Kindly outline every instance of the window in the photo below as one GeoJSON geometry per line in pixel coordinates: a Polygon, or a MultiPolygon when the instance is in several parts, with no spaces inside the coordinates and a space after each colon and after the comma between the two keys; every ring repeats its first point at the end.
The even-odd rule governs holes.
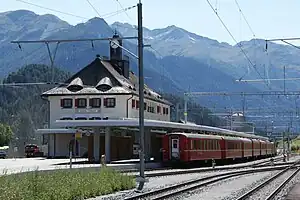
{"type": "Polygon", "coordinates": [[[90,99],[89,100],[89,106],[93,108],[100,108],[101,106],[101,98],[92,98],[90,99]]]}
{"type": "Polygon", "coordinates": [[[64,108],[72,108],[73,104],[72,106],[73,102],[73,99],[61,99],[61,107],[64,108]]]}
{"type": "Polygon", "coordinates": [[[73,118],[69,117],[62,117],[64,118],[60,118],[60,120],[73,120],[73,118]]]}
{"type": "Polygon", "coordinates": [[[86,108],[87,106],[87,100],[84,98],[77,98],[79,99],[75,99],[75,107],[80,108],[86,108]]]}
{"type": "Polygon", "coordinates": [[[197,141],[195,140],[193,140],[193,145],[194,149],[197,149],[197,141]]]}
{"type": "Polygon", "coordinates": [[[144,102],[144,111],[147,110],[147,104],[148,103],[144,102]]]}
{"type": "Polygon", "coordinates": [[[75,120],[87,120],[87,118],[85,117],[79,117],[75,118],[75,120]]]}
{"type": "Polygon", "coordinates": [[[167,113],[166,112],[166,108],[164,106],[163,108],[163,114],[167,113]]]}
{"type": "Polygon", "coordinates": [[[168,115],[168,108],[166,108],[166,115],[168,115]]]}
{"type": "Polygon", "coordinates": [[[139,109],[139,100],[136,100],[136,109],[139,109]]]}
{"type": "Polygon", "coordinates": [[[88,119],[92,120],[101,120],[101,118],[99,117],[92,117],[88,119]]]}
{"type": "Polygon", "coordinates": [[[173,148],[177,148],[177,140],[173,140],[173,148]]]}
{"type": "Polygon", "coordinates": [[[114,98],[105,98],[104,101],[104,106],[108,108],[111,108],[116,106],[116,99],[114,98]]]}
{"type": "Polygon", "coordinates": [[[158,114],[161,113],[161,107],[159,106],[157,106],[157,112],[158,114]]]}
{"type": "Polygon", "coordinates": [[[136,102],[133,98],[132,100],[132,108],[135,108],[135,102],[136,102]]]}
{"type": "Polygon", "coordinates": [[[151,113],[155,113],[155,107],[150,105],[147,107],[147,111],[151,113]]]}

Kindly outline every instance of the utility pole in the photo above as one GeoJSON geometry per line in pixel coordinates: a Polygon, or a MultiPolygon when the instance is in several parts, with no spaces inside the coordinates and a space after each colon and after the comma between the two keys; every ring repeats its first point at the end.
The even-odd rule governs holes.
{"type": "Polygon", "coordinates": [[[285,86],[286,82],[285,84],[286,74],[286,68],[285,65],[283,69],[284,73],[284,95],[286,92],[286,84],[285,86]]]}
{"type": "Polygon", "coordinates": [[[232,130],[233,122],[233,111],[231,107],[230,112],[230,130],[232,130]]]}
{"type": "Polygon", "coordinates": [[[283,132],[282,135],[282,141],[283,149],[284,163],[286,161],[285,158],[285,143],[284,142],[285,132],[283,132]]]}
{"type": "Polygon", "coordinates": [[[184,118],[186,124],[187,122],[187,101],[188,97],[187,94],[184,94],[184,118]]]}
{"type": "Polygon", "coordinates": [[[287,139],[287,161],[289,161],[290,153],[290,128],[288,128],[287,139]]]}
{"type": "Polygon", "coordinates": [[[176,121],[178,122],[180,120],[179,117],[179,103],[177,103],[176,106],[176,121]]]}
{"type": "Polygon", "coordinates": [[[144,84],[143,63],[143,50],[144,46],[143,41],[143,35],[142,14],[142,5],[141,0],[139,0],[139,3],[137,4],[138,10],[138,50],[139,80],[139,123],[140,143],[140,150],[139,154],[140,160],[140,173],[138,190],[142,190],[145,182],[145,176],[144,171],[145,167],[144,152],[144,123],[144,84]]]}

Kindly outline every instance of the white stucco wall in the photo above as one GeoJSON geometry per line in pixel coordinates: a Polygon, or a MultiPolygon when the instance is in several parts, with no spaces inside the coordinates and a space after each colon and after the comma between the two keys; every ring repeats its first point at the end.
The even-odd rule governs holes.
{"type": "Polygon", "coordinates": [[[106,117],[111,118],[115,118],[126,117],[126,109],[127,99],[131,97],[131,95],[123,95],[113,96],[109,95],[103,96],[96,96],[90,95],[88,96],[79,96],[75,97],[67,96],[53,96],[49,97],[50,105],[50,128],[57,128],[54,123],[55,121],[64,117],[69,117],[74,119],[77,117],[84,117],[88,118],[93,117],[99,117],[104,118],[106,117]],[[101,98],[101,107],[99,108],[91,108],[90,109],[89,104],[87,108],[74,108],[76,98],[87,98],[87,105],[89,101],[88,99],[91,98],[101,98]],[[103,106],[103,99],[106,98],[113,98],[111,97],[116,98],[116,106],[113,108],[107,108],[103,106]],[[73,108],[61,108],[60,101],[64,98],[73,98],[73,108]]]}
{"type": "MultiPolygon", "coordinates": [[[[145,119],[159,120],[164,121],[170,121],[170,106],[166,105],[162,103],[157,102],[147,99],[145,99],[144,101],[147,105],[151,105],[150,104],[154,106],[154,113],[147,112],[147,110],[145,110],[144,115],[145,119]],[[163,107],[168,108],[168,115],[164,114],[163,113],[163,107]],[[161,108],[161,112],[159,113],[157,113],[157,106],[160,106],[161,108]]],[[[132,107],[132,100],[130,100],[129,103],[129,117],[132,118],[138,118],[139,116],[139,109],[133,108],[132,107]]],[[[139,100],[139,98],[137,97],[133,97],[134,100],[139,100]]]]}
{"type": "MultiPolygon", "coordinates": [[[[55,125],[55,121],[65,117],[69,117],[73,119],[77,117],[87,117],[85,118],[95,117],[106,118],[104,117],[113,118],[127,118],[125,117],[134,118],[139,118],[139,109],[132,108],[132,100],[131,95],[114,95],[116,96],[110,95],[101,96],[91,95],[86,95],[84,96],[51,96],[47,99],[50,101],[50,128],[60,128],[55,125]],[[89,108],[89,104],[87,108],[74,108],[76,98],[87,98],[87,105],[89,102],[89,98],[101,98],[101,108],[89,108]],[[110,97],[116,98],[116,106],[113,108],[107,108],[103,106],[103,99],[106,98],[112,98],[110,97]],[[60,101],[64,98],[73,98],[73,108],[61,108],[60,101]],[[127,101],[128,103],[128,117],[127,114],[127,101]],[[131,99],[128,101],[129,97],[131,99]]],[[[144,99],[148,106],[150,103],[154,105],[154,109],[155,113],[152,113],[145,111],[145,119],[149,119],[166,121],[170,121],[170,106],[150,100],[144,99]],[[168,107],[168,115],[162,113],[164,107],[168,107]],[[161,106],[161,114],[156,113],[157,111],[157,106],[161,106]]],[[[138,97],[133,97],[133,99],[138,100],[138,97]]]]}

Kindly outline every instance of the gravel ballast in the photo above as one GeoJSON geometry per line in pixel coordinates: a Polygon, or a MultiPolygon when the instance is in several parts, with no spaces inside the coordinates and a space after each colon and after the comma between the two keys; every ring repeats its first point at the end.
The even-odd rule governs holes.
{"type": "Polygon", "coordinates": [[[262,188],[249,197],[248,200],[251,200],[264,199],[270,195],[280,184],[292,174],[295,170],[288,170],[290,171],[286,172],[282,175],[278,177],[274,180],[272,181],[262,188]]]}
{"type": "Polygon", "coordinates": [[[288,195],[296,184],[300,184],[300,173],[299,173],[294,177],[292,178],[280,192],[275,196],[274,200],[284,200],[288,195]]]}
{"type": "MultiPolygon", "coordinates": [[[[146,192],[154,190],[184,182],[200,178],[203,178],[209,176],[215,175],[219,173],[224,173],[224,171],[217,171],[215,172],[206,172],[190,174],[174,175],[170,176],[166,176],[149,178],[149,182],[145,183],[144,187],[143,192],[146,192]]],[[[133,190],[126,190],[128,191],[124,191],[109,195],[102,196],[94,198],[88,199],[91,200],[99,200],[118,199],[122,199],[138,194],[133,190]]],[[[233,171],[234,170],[229,170],[225,172],[233,171]]]]}
{"type": "Polygon", "coordinates": [[[222,200],[236,199],[233,197],[237,197],[236,191],[240,189],[241,188],[245,188],[258,181],[270,177],[273,173],[274,175],[274,171],[272,172],[266,172],[249,174],[236,177],[233,177],[216,183],[208,186],[202,189],[196,190],[189,193],[186,193],[176,197],[172,198],[177,200],[181,199],[194,200],[202,199],[209,200],[217,200],[224,199],[222,200]]]}

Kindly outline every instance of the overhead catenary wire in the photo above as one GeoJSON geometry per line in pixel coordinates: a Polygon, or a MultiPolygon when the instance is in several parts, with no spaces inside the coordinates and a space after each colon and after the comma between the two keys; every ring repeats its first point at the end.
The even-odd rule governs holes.
{"type": "Polygon", "coordinates": [[[62,14],[71,16],[83,19],[88,20],[89,18],[77,15],[70,13],[65,12],[50,8],[38,5],[39,4],[36,4],[22,0],[15,0],[19,2],[20,2],[33,6],[48,10],[62,14]]]}
{"type": "Polygon", "coordinates": [[[86,0],[88,3],[92,8],[98,15],[101,19],[102,17],[98,11],[89,0],[86,0]]]}
{"type": "Polygon", "coordinates": [[[127,9],[126,11],[120,2],[119,1],[119,0],[115,0],[120,6],[123,11],[124,9],[126,16],[127,14],[128,19],[132,21],[130,22],[133,22],[133,19],[129,16],[127,12],[126,13],[127,9]]]}
{"type": "MultiPolygon", "coordinates": [[[[237,42],[237,41],[226,25],[223,21],[219,15],[215,10],[212,5],[209,1],[210,0],[206,0],[209,5],[220,21],[226,30],[237,45],[240,48],[241,52],[242,52],[249,63],[257,73],[260,77],[260,78],[264,79],[260,73],[259,72],[255,65],[250,59],[244,50],[241,46],[241,44],[237,42]]],[[[267,82],[265,81],[266,84],[269,89],[271,89],[267,82]]]]}
{"type": "Polygon", "coordinates": [[[243,13],[241,8],[240,5],[239,5],[237,0],[235,0],[235,2],[239,10],[239,11],[241,14],[249,29],[252,33],[254,38],[256,37],[256,36],[253,30],[248,22],[248,21],[245,16],[244,13],[243,13]]]}

